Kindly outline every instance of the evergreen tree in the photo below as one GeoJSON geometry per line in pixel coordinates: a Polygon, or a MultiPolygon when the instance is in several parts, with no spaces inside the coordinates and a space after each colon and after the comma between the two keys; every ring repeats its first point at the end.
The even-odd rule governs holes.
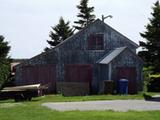
{"type": "Polygon", "coordinates": [[[6,42],[4,41],[4,37],[2,36],[0,36],[0,90],[2,86],[2,85],[8,81],[9,80],[10,70],[10,61],[8,57],[9,49],[10,51],[10,46],[8,46],[8,42],[6,42]]]}
{"type": "MultiPolygon", "coordinates": [[[[53,29],[51,30],[49,36],[51,39],[52,40],[47,40],[48,44],[50,44],[51,47],[58,45],[60,43],[72,35],[73,35],[73,30],[74,29],[70,28],[69,24],[70,22],[69,21],[67,22],[64,21],[63,17],[60,17],[59,22],[58,24],[51,28],[53,29]]],[[[48,48],[45,48],[45,50],[48,50],[48,48]]]]}
{"type": "Polygon", "coordinates": [[[152,14],[151,12],[152,18],[148,20],[151,22],[146,26],[146,31],[144,33],[140,33],[140,34],[144,39],[145,37],[146,42],[140,41],[140,45],[143,49],[143,51],[139,52],[139,55],[143,58],[147,65],[150,65],[154,67],[154,72],[160,72],[160,5],[158,0],[154,5],[153,10],[152,14]]]}
{"type": "Polygon", "coordinates": [[[88,7],[88,1],[90,0],[81,0],[80,3],[80,5],[77,5],[77,7],[79,10],[80,11],[77,16],[79,19],[80,20],[73,22],[78,25],[73,26],[75,27],[75,29],[79,30],[86,26],[88,25],[86,24],[90,24],[89,23],[94,21],[95,19],[95,15],[91,13],[94,12],[94,7],[88,7]]]}

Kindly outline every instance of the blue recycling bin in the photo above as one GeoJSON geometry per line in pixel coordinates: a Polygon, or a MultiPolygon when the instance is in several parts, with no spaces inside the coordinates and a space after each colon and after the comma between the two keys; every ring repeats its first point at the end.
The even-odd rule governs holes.
{"type": "Polygon", "coordinates": [[[127,95],[128,93],[128,80],[126,79],[120,79],[118,85],[119,91],[118,89],[119,93],[119,94],[123,95],[127,95]]]}

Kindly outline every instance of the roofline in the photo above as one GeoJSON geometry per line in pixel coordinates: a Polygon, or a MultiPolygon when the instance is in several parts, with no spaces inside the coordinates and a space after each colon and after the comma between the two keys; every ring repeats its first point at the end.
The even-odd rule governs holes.
{"type": "Polygon", "coordinates": [[[96,22],[98,21],[102,21],[100,19],[96,19],[95,21],[89,24],[85,27],[74,34],[63,41],[54,47],[45,52],[39,54],[31,58],[31,59],[36,57],[42,54],[48,53],[49,52],[57,48],[62,45],[66,42],[70,40],[71,40],[71,38],[75,37],[79,34],[85,30],[90,26],[96,22]]]}
{"type": "Polygon", "coordinates": [[[74,34],[63,41],[54,47],[55,48],[49,49],[51,50],[56,48],[62,45],[66,42],[72,38],[76,36],[85,30],[90,26],[96,22],[99,21],[101,21],[99,18],[89,24],[85,27],[74,34]]]}
{"type": "Polygon", "coordinates": [[[16,66],[16,67],[29,61],[43,54],[46,54],[53,51],[54,50],[65,43],[66,42],[70,40],[71,40],[71,38],[75,37],[79,34],[85,30],[93,24],[98,21],[99,21],[111,29],[115,31],[121,35],[122,36],[126,38],[126,40],[127,40],[137,48],[139,47],[136,43],[132,41],[128,38],[113,28],[107,24],[103,22],[98,18],[99,19],[97,19],[91,23],[87,25],[87,26],[80,30],[76,33],[66,39],[54,47],[50,49],[47,51],[46,51],[34,56],[27,60],[22,63],[21,63],[17,65],[16,66]]]}
{"type": "Polygon", "coordinates": [[[99,60],[95,63],[102,64],[104,64],[99,62],[101,61],[110,54],[115,50],[118,49],[123,48],[121,52],[116,56],[109,62],[107,64],[111,63],[112,61],[113,60],[123,52],[127,47],[121,47],[113,49],[113,50],[109,53],[105,55],[99,60]]]}
{"type": "Polygon", "coordinates": [[[142,62],[140,63],[144,63],[144,61],[136,54],[130,49],[127,47],[125,48],[128,49],[132,54],[133,52],[134,56],[135,56],[142,62]]]}
{"type": "Polygon", "coordinates": [[[95,21],[89,24],[85,27],[74,34],[63,41],[54,47],[50,49],[47,51],[41,53],[27,60],[27,61],[36,57],[37,57],[42,54],[45,54],[57,48],[62,45],[66,42],[70,40],[71,38],[75,37],[79,34],[85,30],[93,24],[98,21],[100,21],[105,24],[103,25],[107,25],[106,26],[120,34],[120,35],[124,37],[132,44],[134,44],[134,47],[135,45],[137,49],[139,46],[139,45],[134,42],[121,33],[116,30],[104,22],[102,22],[98,17],[95,21]]]}
{"type": "Polygon", "coordinates": [[[16,66],[16,67],[21,65],[39,56],[43,54],[45,54],[51,52],[57,48],[62,45],[66,42],[70,40],[71,38],[75,37],[79,34],[85,30],[93,24],[98,21],[101,21],[99,18],[97,19],[96,20],[89,24],[85,27],[74,34],[63,41],[54,47],[52,48],[47,51],[46,51],[34,56],[27,60],[22,63],[21,63],[17,65],[16,66]]]}
{"type": "Polygon", "coordinates": [[[12,62],[23,62],[29,59],[27,58],[11,58],[12,62]]]}
{"type": "Polygon", "coordinates": [[[127,37],[112,27],[106,23],[104,23],[106,26],[115,31],[119,34],[125,38],[126,38],[126,40],[132,44],[137,48],[139,47],[139,45],[131,40],[127,37]]]}
{"type": "Polygon", "coordinates": [[[137,48],[139,47],[139,45],[131,40],[127,37],[115,29],[109,25],[102,21],[98,18],[99,19],[97,19],[93,22],[89,24],[85,27],[76,33],[66,39],[53,48],[49,50],[49,51],[56,48],[60,46],[69,40],[73,37],[74,37],[85,30],[90,26],[95,23],[95,22],[100,21],[103,23],[105,24],[103,25],[105,25],[114,31],[115,31],[119,34],[125,38],[127,39],[125,40],[127,40],[137,48]]]}
{"type": "MultiPolygon", "coordinates": [[[[107,64],[113,63],[112,62],[113,60],[123,53],[126,49],[130,51],[133,55],[139,59],[142,64],[144,63],[142,59],[137,55],[130,49],[128,47],[124,47],[124,48],[120,53],[109,62],[107,64]]],[[[100,63],[96,62],[99,64],[103,64],[104,63],[100,63]]],[[[123,47],[119,47],[122,48],[123,48],[123,47]]],[[[115,48],[118,49],[120,48],[115,48]]],[[[105,57],[107,56],[106,54],[105,57]]],[[[100,61],[99,59],[98,61],[100,61]]],[[[114,48],[114,50],[115,50],[115,49],[114,48]]],[[[113,51],[112,50],[112,52],[113,52],[113,51]]],[[[108,53],[108,55],[109,55],[109,54],[108,53]]],[[[104,60],[104,57],[103,58],[104,60]]]]}

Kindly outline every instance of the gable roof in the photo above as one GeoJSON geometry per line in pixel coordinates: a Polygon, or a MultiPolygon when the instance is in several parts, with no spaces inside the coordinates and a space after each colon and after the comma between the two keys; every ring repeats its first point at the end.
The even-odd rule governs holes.
{"type": "Polygon", "coordinates": [[[107,54],[99,60],[98,61],[97,63],[100,64],[107,64],[111,63],[114,59],[120,55],[123,51],[128,50],[138,58],[136,59],[138,59],[142,62],[144,61],[140,60],[142,59],[138,57],[140,56],[138,56],[132,51],[128,48],[126,47],[119,47],[121,48],[117,48],[109,53],[110,54],[107,54]]]}
{"type": "MultiPolygon", "coordinates": [[[[118,31],[107,24],[103,22],[105,25],[106,26],[108,27],[119,34],[125,38],[127,38],[124,40],[126,40],[137,48],[140,46],[134,42],[124,35],[118,31]]],[[[102,22],[102,21],[101,20],[101,22],[102,22]]]]}
{"type": "Polygon", "coordinates": [[[71,40],[78,35],[82,33],[80,32],[82,32],[87,29],[91,26],[97,22],[103,22],[99,19],[98,19],[93,22],[87,25],[87,26],[80,30],[76,33],[66,39],[54,47],[50,49],[47,51],[41,53],[31,58],[32,59],[41,55],[44,54],[51,52],[57,48],[64,44],[70,40],[71,40]]]}
{"type": "MultiPolygon", "coordinates": [[[[136,47],[137,49],[138,45],[137,44],[126,37],[122,34],[116,30],[114,29],[110,26],[103,22],[99,19],[96,19],[95,21],[89,24],[81,30],[71,36],[65,40],[63,41],[59,44],[53,48],[45,52],[43,52],[31,58],[24,62],[24,63],[29,61],[42,55],[44,55],[51,52],[57,48],[64,44],[70,40],[71,40],[75,37],[82,33],[84,30],[88,29],[88,28],[96,23],[102,24],[102,25],[106,26],[116,32],[122,36],[126,38],[126,40],[136,47]]],[[[23,64],[22,62],[21,64],[23,64]]]]}
{"type": "Polygon", "coordinates": [[[26,63],[31,60],[32,60],[42,55],[44,55],[51,52],[57,48],[64,44],[70,40],[73,40],[71,39],[75,37],[80,34],[82,34],[80,33],[87,29],[91,26],[97,22],[101,22],[99,21],[103,22],[99,19],[98,19],[93,22],[87,25],[87,26],[80,30],[76,33],[66,39],[54,47],[48,50],[37,55],[32,57],[32,58],[29,59],[24,62],[17,65],[14,67],[17,67],[26,63]]]}
{"type": "Polygon", "coordinates": [[[119,34],[125,38],[126,38],[126,40],[137,48],[140,46],[134,42],[119,32],[104,22],[99,19],[96,19],[95,21],[89,24],[85,27],[76,33],[69,37],[65,40],[63,41],[53,48],[51,49],[54,49],[62,45],[69,40],[78,35],[82,32],[87,29],[91,26],[98,22],[99,23],[104,24],[102,25],[106,26],[119,34]]]}
{"type": "Polygon", "coordinates": [[[95,21],[89,24],[85,27],[76,33],[66,39],[53,48],[45,52],[41,53],[42,54],[46,54],[44,53],[49,52],[59,47],[64,44],[70,40],[72,40],[72,38],[73,38],[80,34],[85,30],[89,28],[91,26],[98,22],[99,23],[103,24],[103,25],[108,27],[122,36],[126,38],[126,40],[136,47],[137,49],[139,46],[137,44],[122,34],[107,24],[103,22],[99,19],[96,19],[95,21]]]}

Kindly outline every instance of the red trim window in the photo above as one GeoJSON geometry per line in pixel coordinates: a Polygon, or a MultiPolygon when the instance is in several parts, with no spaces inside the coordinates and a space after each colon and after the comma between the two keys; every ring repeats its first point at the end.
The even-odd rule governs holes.
{"type": "Polygon", "coordinates": [[[91,50],[103,50],[104,48],[104,35],[102,34],[90,34],[88,38],[88,49],[91,50]]]}

